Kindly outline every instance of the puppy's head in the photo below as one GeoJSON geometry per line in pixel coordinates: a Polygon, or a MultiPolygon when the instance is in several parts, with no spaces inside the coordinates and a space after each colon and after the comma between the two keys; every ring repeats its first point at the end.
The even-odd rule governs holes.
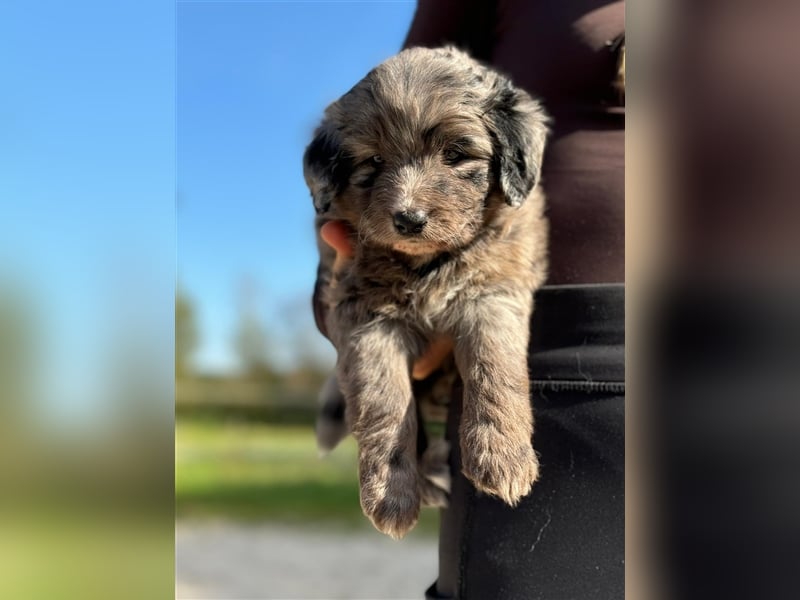
{"type": "Polygon", "coordinates": [[[404,51],[373,70],[350,91],[326,109],[324,120],[304,155],[304,172],[318,213],[350,221],[363,241],[412,255],[425,255],[456,249],[469,243],[501,206],[508,210],[521,206],[537,183],[547,130],[545,112],[528,94],[512,86],[509,80],[452,48],[432,49],[416,48],[404,51]]]}

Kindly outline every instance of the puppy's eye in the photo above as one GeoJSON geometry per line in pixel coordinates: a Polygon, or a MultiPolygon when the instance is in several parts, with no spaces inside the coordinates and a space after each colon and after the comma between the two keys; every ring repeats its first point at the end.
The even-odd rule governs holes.
{"type": "Polygon", "coordinates": [[[383,158],[379,155],[374,155],[371,159],[374,164],[380,164],[383,162],[383,158]]]}
{"type": "Polygon", "coordinates": [[[460,149],[455,147],[449,149],[445,151],[444,156],[445,161],[451,165],[456,164],[463,161],[469,158],[467,154],[460,149]]]}

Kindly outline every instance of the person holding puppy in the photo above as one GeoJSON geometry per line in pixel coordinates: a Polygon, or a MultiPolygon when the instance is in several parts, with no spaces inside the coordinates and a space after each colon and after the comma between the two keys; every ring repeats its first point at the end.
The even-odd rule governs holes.
{"type": "MultiPolygon", "coordinates": [[[[453,480],[449,507],[441,513],[439,578],[426,594],[428,598],[488,599],[541,598],[621,598],[624,594],[624,111],[621,83],[624,79],[624,3],[589,0],[572,3],[545,1],[420,0],[404,47],[455,45],[509,76],[514,83],[541,100],[553,120],[540,181],[546,194],[550,227],[548,280],[536,295],[530,346],[531,400],[536,412],[535,450],[542,468],[531,493],[514,508],[478,491],[461,472],[459,443],[453,443],[450,463],[453,480]]],[[[324,224],[320,235],[336,253],[339,264],[352,255],[349,232],[341,221],[324,224]]],[[[452,350],[452,340],[440,339],[414,364],[412,377],[425,379],[452,350]]],[[[457,386],[450,404],[447,428],[450,441],[456,441],[462,406],[461,388],[457,386]]],[[[325,331],[317,289],[314,304],[318,325],[325,331]]]]}

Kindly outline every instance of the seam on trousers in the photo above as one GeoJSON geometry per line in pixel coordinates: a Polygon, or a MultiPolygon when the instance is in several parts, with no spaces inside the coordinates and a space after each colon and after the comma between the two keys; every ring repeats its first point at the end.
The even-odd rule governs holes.
{"type": "Polygon", "coordinates": [[[561,392],[580,391],[589,393],[594,392],[624,394],[625,390],[625,382],[593,381],[559,380],[531,380],[531,386],[534,390],[541,391],[561,392]]]}

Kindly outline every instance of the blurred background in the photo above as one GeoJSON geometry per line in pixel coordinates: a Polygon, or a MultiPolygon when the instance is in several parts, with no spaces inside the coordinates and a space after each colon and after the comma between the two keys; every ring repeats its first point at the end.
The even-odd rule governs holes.
{"type": "Polygon", "coordinates": [[[350,438],[327,457],[318,456],[313,430],[318,390],[334,365],[335,352],[315,327],[310,303],[317,263],[313,205],[302,175],[302,155],[326,106],[348,90],[373,67],[399,50],[414,14],[414,1],[385,3],[177,3],[176,121],[177,149],[177,292],[175,306],[176,423],[176,589],[180,598],[419,598],[435,578],[437,565],[436,512],[426,510],[420,525],[407,539],[396,543],[375,532],[359,510],[355,445],[350,438]]]}
{"type": "Polygon", "coordinates": [[[0,597],[27,599],[164,598],[173,593],[173,318],[175,269],[174,152],[174,8],[154,0],[123,2],[41,0],[35,4],[13,0],[0,6],[0,329],[0,597]]]}
{"type": "MultiPolygon", "coordinates": [[[[434,579],[435,565],[434,515],[399,545],[370,530],[357,507],[352,442],[319,461],[310,424],[316,384],[332,363],[331,350],[313,328],[309,303],[315,263],[311,204],[301,178],[300,156],[322,110],[376,63],[398,50],[414,9],[413,2],[211,2],[10,0],[0,4],[0,588],[0,598],[129,599],[229,597],[416,597],[434,579]]],[[[627,30],[627,373],[627,591],[630,598],[795,598],[799,596],[800,321],[798,164],[800,87],[797,44],[800,4],[780,1],[707,2],[644,0],[629,4],[627,30]]]]}

